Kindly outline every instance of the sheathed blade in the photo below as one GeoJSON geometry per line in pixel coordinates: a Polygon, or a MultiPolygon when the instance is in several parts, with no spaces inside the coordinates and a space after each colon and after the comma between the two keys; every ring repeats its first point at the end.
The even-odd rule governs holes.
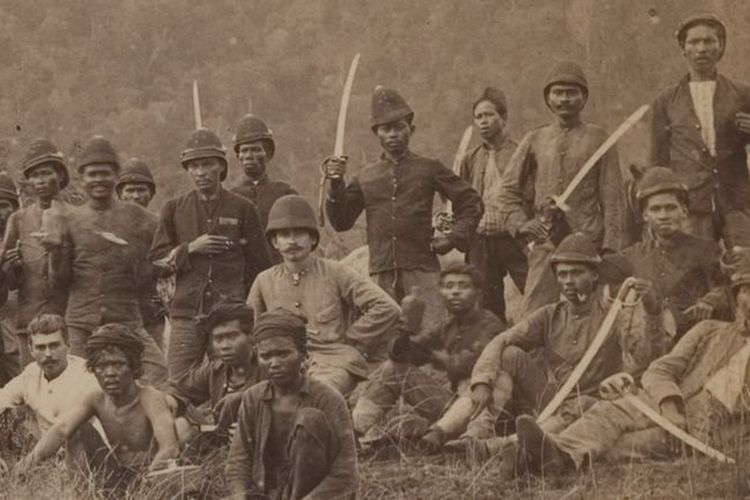
{"type": "Polygon", "coordinates": [[[334,151],[334,156],[342,156],[344,152],[344,141],[348,108],[352,88],[360,57],[359,53],[354,56],[349,69],[342,95],[338,117],[334,151]]]}
{"type": "Polygon", "coordinates": [[[198,85],[197,79],[193,81],[193,104],[194,120],[196,129],[202,128],[202,123],[200,103],[198,85]]]}

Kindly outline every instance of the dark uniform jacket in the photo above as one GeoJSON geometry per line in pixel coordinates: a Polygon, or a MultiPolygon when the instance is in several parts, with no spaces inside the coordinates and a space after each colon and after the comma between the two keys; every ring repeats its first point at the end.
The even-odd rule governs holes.
{"type": "Polygon", "coordinates": [[[681,233],[671,248],[664,248],[653,238],[638,243],[624,250],[623,255],[632,266],[634,277],[651,280],[665,307],[670,310],[676,321],[678,334],[682,334],[692,325],[692,321],[682,312],[697,302],[702,301],[712,306],[716,312],[727,310],[728,306],[723,286],[725,280],[720,267],[720,249],[717,243],[711,240],[681,233]]]}
{"type": "Polygon", "coordinates": [[[475,309],[460,317],[452,315],[433,330],[413,340],[431,351],[442,351],[449,356],[446,365],[437,367],[445,370],[452,385],[457,388],[458,383],[470,377],[474,364],[484,348],[490,340],[506,329],[506,325],[493,312],[483,309],[475,309]]]}
{"type": "MultiPolygon", "coordinates": [[[[263,381],[247,390],[243,395],[238,418],[238,427],[230,448],[227,460],[226,477],[231,489],[240,484],[246,492],[265,493],[268,485],[268,478],[271,473],[266,461],[269,451],[267,447],[272,421],[273,387],[269,381],[263,381]]],[[[300,390],[301,400],[300,408],[315,408],[326,414],[331,428],[335,432],[332,445],[328,452],[332,465],[328,474],[305,498],[311,500],[325,500],[337,498],[350,498],[357,490],[357,477],[354,435],[350,414],[344,398],[334,389],[324,383],[306,377],[300,390]]]]}
{"type": "MultiPolygon", "coordinates": [[[[285,195],[298,193],[288,183],[281,181],[271,181],[265,173],[256,183],[246,177],[231,189],[231,191],[248,199],[255,204],[260,219],[261,227],[265,230],[268,219],[268,215],[272,206],[277,199],[285,195]]],[[[269,247],[273,263],[280,263],[282,260],[281,256],[274,248],[269,247]]]]}
{"type": "Polygon", "coordinates": [[[662,92],[653,102],[653,116],[651,124],[650,164],[670,167],[683,179],[690,191],[690,212],[697,214],[708,214],[713,212],[715,207],[722,213],[737,209],[750,207],[750,178],[746,161],[745,147],[750,137],[739,130],[734,124],[736,112],[750,112],[750,87],[732,81],[721,75],[717,75],[713,106],[717,157],[712,157],[702,137],[700,123],[694,108],[689,86],[689,76],[685,76],[675,85],[662,92]]]}
{"type": "Polygon", "coordinates": [[[439,263],[430,246],[432,235],[432,212],[435,193],[439,193],[452,201],[455,220],[452,231],[448,236],[456,248],[466,252],[470,240],[483,213],[481,197],[473,188],[438,161],[409,152],[397,165],[384,157],[378,161],[364,167],[345,189],[332,192],[326,204],[327,213],[332,226],[336,231],[344,231],[351,228],[364,209],[366,215],[371,274],[400,269],[439,270],[439,263]]]}
{"type": "Polygon", "coordinates": [[[97,210],[87,204],[69,209],[62,247],[61,271],[55,273],[62,286],[67,285],[69,292],[66,319],[67,325],[87,330],[92,330],[102,324],[113,322],[123,323],[135,328],[143,327],[139,301],[141,290],[150,285],[151,265],[147,258],[148,248],[156,227],[156,221],[151,213],[138,205],[114,200],[109,210],[97,210]]]}
{"type": "Polygon", "coordinates": [[[159,221],[150,252],[150,259],[154,261],[167,257],[172,250],[176,248],[176,286],[171,310],[172,316],[193,318],[196,314],[207,313],[215,302],[222,300],[244,301],[248,291],[257,274],[270,266],[270,259],[257,212],[252,202],[238,195],[222,189],[215,200],[209,203],[202,200],[198,190],[168,201],[161,210],[159,221]],[[216,255],[188,254],[188,244],[199,236],[206,233],[229,237],[233,243],[229,250],[216,255]]]}

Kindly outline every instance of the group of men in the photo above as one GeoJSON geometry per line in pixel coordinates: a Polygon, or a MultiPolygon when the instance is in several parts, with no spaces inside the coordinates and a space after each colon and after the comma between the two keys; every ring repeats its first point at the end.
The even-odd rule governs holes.
{"type": "Polygon", "coordinates": [[[622,394],[632,379],[643,386],[643,402],[672,423],[710,442],[744,410],[750,330],[750,179],[745,148],[750,140],[750,89],[717,73],[727,40],[725,25],[714,14],[698,13],[682,21],[676,38],[689,66],[688,76],[656,98],[653,106],[650,165],[629,190],[624,184],[615,147],[606,151],[561,207],[554,201],[609,135],[581,118],[590,88],[579,65],[564,61],[553,68],[541,89],[553,123],[530,131],[518,145],[504,133],[510,110],[503,92],[488,86],[471,108],[482,142],[463,158],[458,172],[410,150],[415,113],[398,91],[378,86],[373,93],[371,126],[383,154],[347,181],[347,158],[330,156],[323,162],[327,184],[326,215],[335,231],[347,231],[365,212],[370,279],[317,253],[321,235],[313,207],[287,183],[269,180],[266,169],[276,150],[272,131],[258,116],[246,115],[235,128],[234,150],[245,179],[230,191],[222,186],[230,166],[219,136],[204,128],[191,133],[180,160],[196,189],[165,203],[158,216],[146,209],[157,188],[145,162],[133,158],[122,165],[112,144],[99,135],[88,141],[75,161],[87,202],[71,207],[58,196],[70,181],[66,159],[49,139],[34,140],[23,160],[22,173],[35,192],[35,202],[22,208],[11,179],[0,176],[0,221],[6,226],[2,246],[2,293],[7,299],[4,372],[13,367],[13,339],[22,371],[0,388],[0,410],[24,404],[34,410],[40,433],[36,447],[13,468],[20,474],[67,443],[69,462],[105,472],[108,483],[126,481],[145,466],[160,470],[206,446],[228,450],[226,477],[232,498],[350,498],[357,493],[356,451],[399,439],[413,441],[426,452],[460,452],[482,459],[500,453],[507,478],[523,471],[546,473],[577,467],[612,452],[656,452],[665,432],[627,399],[603,400],[601,395],[622,394]],[[514,325],[506,312],[503,281],[508,275],[524,297],[514,325]],[[451,228],[433,228],[433,202],[436,192],[451,202],[451,228]],[[457,249],[467,260],[441,265],[438,257],[457,249]],[[615,304],[622,309],[615,321],[608,317],[615,304]]]}

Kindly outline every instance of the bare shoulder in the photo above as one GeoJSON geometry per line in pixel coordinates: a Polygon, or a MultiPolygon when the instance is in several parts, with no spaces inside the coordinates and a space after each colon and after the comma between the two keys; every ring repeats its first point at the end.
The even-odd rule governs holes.
{"type": "Polygon", "coordinates": [[[147,413],[154,412],[161,412],[163,411],[170,412],[166,403],[166,394],[163,392],[151,386],[140,386],[140,395],[141,405],[147,413]]]}

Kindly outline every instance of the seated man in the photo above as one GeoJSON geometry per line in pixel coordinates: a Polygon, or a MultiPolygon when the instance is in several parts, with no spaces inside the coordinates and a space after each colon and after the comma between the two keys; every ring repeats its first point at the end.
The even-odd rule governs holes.
{"type": "Polygon", "coordinates": [[[306,376],[303,367],[307,354],[307,335],[304,322],[289,311],[279,309],[258,315],[254,330],[258,362],[269,378],[244,392],[239,412],[237,433],[233,437],[226,468],[228,486],[232,499],[261,498],[310,499],[355,498],[358,486],[354,437],[350,415],[344,398],[328,385],[306,376]]]}
{"type": "Polygon", "coordinates": [[[96,376],[100,389],[90,393],[57,421],[42,437],[33,450],[16,465],[16,470],[22,473],[42,461],[52,456],[83,424],[93,417],[97,417],[103,426],[109,449],[103,442],[99,445],[103,453],[91,454],[87,453],[88,469],[105,473],[108,486],[125,484],[134,478],[135,473],[149,465],[152,469],[164,466],[167,460],[176,458],[179,452],[173,419],[163,393],[149,386],[141,386],[136,381],[141,375],[144,346],[138,335],[124,324],[106,324],[100,327],[86,340],[87,367],[96,376]]]}
{"type": "MultiPolygon", "coordinates": [[[[188,371],[178,379],[171,382],[168,391],[167,400],[171,407],[177,409],[177,414],[184,415],[187,405],[200,406],[209,401],[218,432],[223,433],[236,421],[242,391],[258,383],[261,379],[252,343],[253,310],[244,303],[232,303],[226,302],[215,304],[207,316],[199,318],[197,327],[206,331],[211,340],[215,358],[194,369],[188,371]]],[[[178,419],[178,434],[185,430],[184,419],[178,419]]],[[[179,435],[181,442],[189,438],[189,435],[179,435]]],[[[209,423],[199,419],[196,423],[209,423]]]]}
{"type": "Polygon", "coordinates": [[[61,315],[44,314],[32,319],[27,326],[30,344],[30,351],[35,362],[27,366],[22,373],[13,379],[0,390],[0,413],[12,408],[26,406],[33,411],[35,419],[32,431],[36,438],[50,429],[61,413],[65,413],[80,404],[89,394],[98,390],[98,386],[93,375],[86,370],[85,360],[68,354],[69,350],[67,328],[61,315]]]}
{"type": "MultiPolygon", "coordinates": [[[[473,369],[471,383],[476,418],[469,424],[465,446],[480,445],[476,451],[481,455],[491,450],[486,446],[505,445],[503,441],[476,442],[476,439],[492,438],[497,418],[513,414],[533,414],[542,410],[565,382],[595,337],[609,309],[607,298],[600,281],[600,259],[588,237],[582,233],[574,233],[564,238],[551,257],[551,264],[562,293],[561,301],[540,308],[516,325],[494,338],[483,351],[473,369]]],[[[594,402],[600,381],[622,369],[624,357],[618,330],[608,336],[571,393],[552,417],[544,423],[547,429],[560,429],[594,402]]],[[[642,299],[645,311],[644,330],[640,334],[642,341],[636,344],[628,354],[639,362],[636,366],[646,366],[650,360],[662,353],[664,338],[659,305],[650,282],[636,279],[634,289],[642,299]]]]}
{"type": "Polygon", "coordinates": [[[698,321],[709,318],[726,309],[723,285],[725,280],[721,274],[719,245],[714,241],[685,233],[682,228],[688,217],[688,189],[669,168],[661,167],[650,167],[645,173],[638,184],[636,196],[641,213],[651,237],[624,250],[622,254],[632,268],[635,277],[651,281],[662,306],[668,309],[676,320],[678,337],[683,334],[698,321]]]}
{"type": "Polygon", "coordinates": [[[354,426],[358,434],[363,435],[394,407],[400,397],[428,422],[434,424],[423,437],[423,442],[431,447],[438,448],[450,437],[463,431],[471,416],[472,406],[468,394],[458,399],[447,413],[440,418],[456,392],[462,393],[467,389],[472,368],[481,351],[493,337],[504,330],[506,326],[493,312],[478,308],[482,287],[482,277],[474,266],[456,262],[448,265],[440,273],[440,291],[450,316],[432,331],[418,332],[422,317],[412,318],[409,296],[404,299],[404,334],[390,345],[390,360],[385,362],[371,374],[353,411],[354,426]],[[428,363],[438,371],[430,373],[418,367],[428,363]],[[445,377],[436,377],[440,371],[445,377]]]}
{"type": "MultiPolygon", "coordinates": [[[[708,320],[696,324],[675,346],[671,352],[654,361],[642,377],[643,390],[637,397],[668,420],[710,446],[730,442],[725,432],[731,430],[731,423],[743,423],[748,410],[747,392],[748,388],[747,370],[750,350],[750,267],[746,263],[743,270],[732,277],[731,287],[736,300],[736,319],[733,323],[708,320]]],[[[509,476],[515,471],[519,457],[532,472],[556,473],[566,469],[579,468],[586,462],[597,460],[628,438],[629,448],[642,453],[661,455],[680,450],[680,443],[643,414],[627,399],[598,402],[571,425],[558,434],[546,433],[530,419],[521,416],[517,422],[519,446],[503,454],[509,463],[504,467],[509,476]]]]}
{"type": "Polygon", "coordinates": [[[281,307],[306,316],[310,349],[310,376],[329,384],[344,394],[348,394],[358,382],[367,378],[369,369],[368,362],[384,362],[387,343],[400,315],[398,304],[373,282],[338,262],[318,257],[313,253],[319,242],[317,223],[313,209],[305,199],[297,195],[285,195],[277,200],[271,208],[265,234],[284,261],[260,273],[251,288],[247,302],[257,314],[281,307]]]}

